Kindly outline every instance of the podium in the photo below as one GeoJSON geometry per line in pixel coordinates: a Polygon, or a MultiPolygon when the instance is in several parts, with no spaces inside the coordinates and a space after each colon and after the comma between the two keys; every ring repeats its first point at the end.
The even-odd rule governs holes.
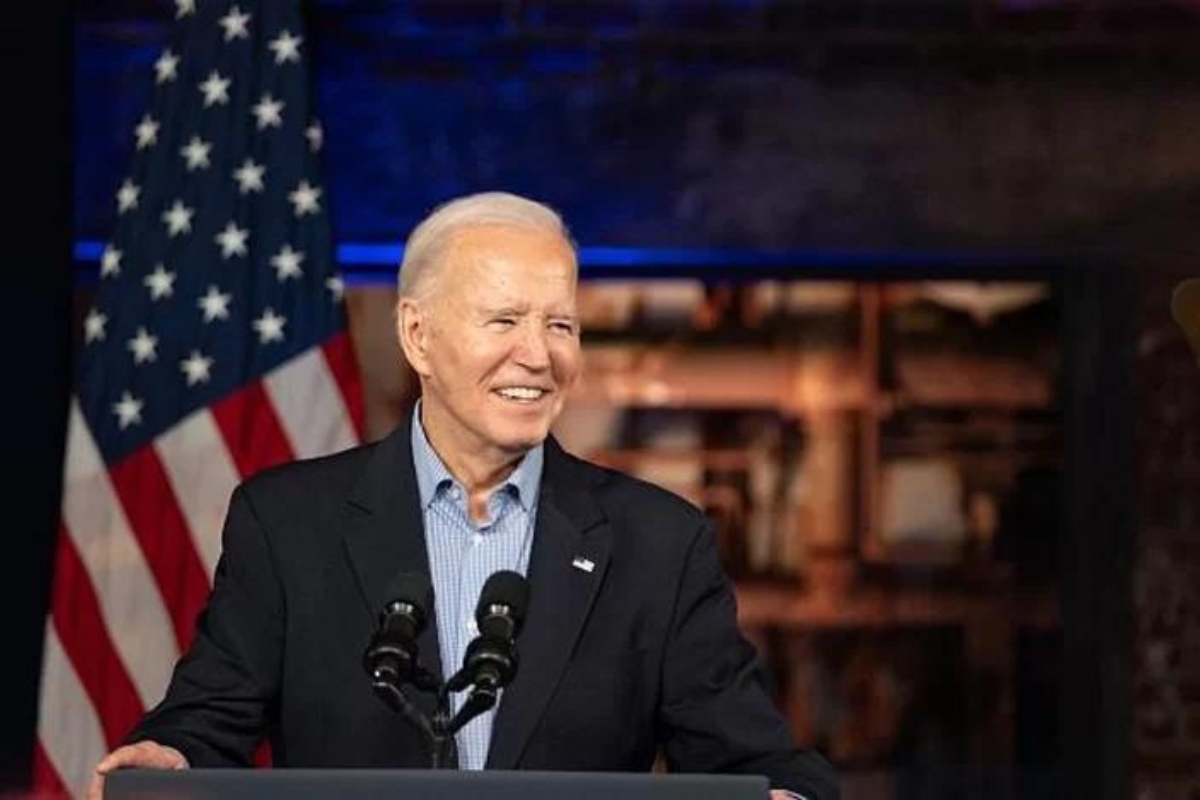
{"type": "Polygon", "coordinates": [[[339,769],[289,769],[267,770],[233,769],[153,770],[117,770],[105,779],[105,800],[253,800],[278,797],[293,800],[332,800],[336,798],[412,798],[419,800],[693,800],[766,800],[769,786],[765,776],[647,774],[580,772],[339,769]]]}

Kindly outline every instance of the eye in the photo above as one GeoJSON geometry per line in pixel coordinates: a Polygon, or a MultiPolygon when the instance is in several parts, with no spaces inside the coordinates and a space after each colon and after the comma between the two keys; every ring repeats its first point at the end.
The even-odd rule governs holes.
{"type": "Polygon", "coordinates": [[[549,326],[556,332],[564,334],[574,335],[576,331],[575,323],[571,321],[561,320],[557,321],[552,321],[549,326]]]}
{"type": "Polygon", "coordinates": [[[490,320],[491,325],[504,328],[508,328],[513,326],[516,324],[516,320],[511,317],[497,317],[490,320]]]}

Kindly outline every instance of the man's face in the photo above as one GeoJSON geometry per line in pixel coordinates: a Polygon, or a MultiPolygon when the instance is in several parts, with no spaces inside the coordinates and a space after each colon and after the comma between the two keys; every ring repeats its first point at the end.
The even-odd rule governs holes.
{"type": "Polygon", "coordinates": [[[444,460],[514,458],[545,440],[580,372],[581,356],[575,298],[576,268],[573,252],[562,238],[549,232],[510,226],[489,225],[465,229],[453,238],[433,279],[430,293],[418,304],[402,301],[399,324],[407,356],[423,381],[422,422],[444,460]]]}

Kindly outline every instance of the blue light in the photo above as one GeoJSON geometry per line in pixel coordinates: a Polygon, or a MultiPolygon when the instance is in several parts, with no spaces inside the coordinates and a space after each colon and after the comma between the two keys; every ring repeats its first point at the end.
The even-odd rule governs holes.
{"type": "MultiPolygon", "coordinates": [[[[590,279],[675,277],[720,280],[771,278],[914,279],[940,277],[983,278],[1013,278],[1056,271],[1071,260],[1058,256],[1015,251],[936,251],[787,249],[615,247],[596,246],[579,249],[581,274],[590,279]]],[[[401,244],[347,243],[336,246],[336,256],[348,285],[393,285],[404,250],[401,244]]],[[[95,282],[104,243],[86,239],[75,244],[76,281],[85,285],[95,282]]]]}

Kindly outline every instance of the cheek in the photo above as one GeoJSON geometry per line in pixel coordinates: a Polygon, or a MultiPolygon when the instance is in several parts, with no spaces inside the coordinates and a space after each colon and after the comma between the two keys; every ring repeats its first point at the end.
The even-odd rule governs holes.
{"type": "Polygon", "coordinates": [[[580,372],[582,358],[580,348],[577,343],[568,343],[564,342],[551,350],[553,365],[556,379],[565,383],[572,383],[580,372]]]}

